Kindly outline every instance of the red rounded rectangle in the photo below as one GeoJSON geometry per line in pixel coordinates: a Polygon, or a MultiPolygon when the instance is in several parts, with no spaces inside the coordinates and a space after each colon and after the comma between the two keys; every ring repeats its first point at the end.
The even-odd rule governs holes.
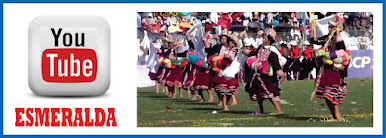
{"type": "Polygon", "coordinates": [[[92,49],[68,48],[58,48],[56,49],[47,49],[43,51],[42,56],[42,65],[41,63],[42,70],[42,74],[43,80],[47,82],[66,83],[81,83],[92,82],[96,79],[97,73],[97,61],[96,52],[92,49]]]}

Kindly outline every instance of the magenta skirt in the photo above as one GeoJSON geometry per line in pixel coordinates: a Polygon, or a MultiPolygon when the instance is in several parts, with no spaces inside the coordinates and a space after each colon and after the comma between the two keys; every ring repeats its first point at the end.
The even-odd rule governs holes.
{"type": "Polygon", "coordinates": [[[181,68],[177,68],[173,69],[170,69],[170,70],[166,77],[166,83],[164,83],[168,86],[175,86],[182,87],[183,75],[183,69],[181,68]]]}
{"type": "Polygon", "coordinates": [[[209,87],[210,81],[208,80],[210,80],[209,76],[209,72],[208,72],[204,69],[200,69],[202,70],[197,71],[197,75],[195,80],[194,83],[194,88],[197,89],[208,89],[209,87]]]}

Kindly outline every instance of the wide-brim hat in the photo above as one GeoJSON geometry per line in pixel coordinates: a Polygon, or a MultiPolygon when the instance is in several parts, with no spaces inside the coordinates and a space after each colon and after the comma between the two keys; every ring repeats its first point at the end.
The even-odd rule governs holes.
{"type": "Polygon", "coordinates": [[[219,37],[220,40],[222,37],[226,37],[228,41],[230,37],[229,36],[225,34],[221,34],[219,37]]]}
{"type": "Polygon", "coordinates": [[[311,44],[307,41],[304,41],[303,44],[305,45],[309,45],[311,44]]]}
{"type": "Polygon", "coordinates": [[[181,30],[179,26],[180,25],[174,25],[176,26],[171,25],[173,26],[169,26],[168,31],[168,33],[174,33],[183,32],[182,28],[181,30]]]}
{"type": "Polygon", "coordinates": [[[293,40],[289,43],[291,46],[297,46],[297,42],[293,40]]]}

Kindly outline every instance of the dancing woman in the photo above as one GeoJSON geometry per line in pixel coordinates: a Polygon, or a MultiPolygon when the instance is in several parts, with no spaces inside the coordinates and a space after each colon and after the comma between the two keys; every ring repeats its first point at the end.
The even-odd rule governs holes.
{"type": "Polygon", "coordinates": [[[243,49],[243,53],[251,57],[246,60],[248,65],[254,72],[251,80],[247,83],[246,90],[250,95],[252,100],[258,101],[261,115],[264,113],[263,101],[266,99],[270,100],[277,110],[279,114],[282,114],[282,111],[278,102],[280,99],[280,93],[281,87],[279,82],[278,77],[284,76],[281,66],[279,62],[279,56],[280,54],[276,47],[271,45],[275,42],[275,31],[271,29],[267,31],[263,38],[263,45],[259,47],[257,51],[251,51],[247,49],[243,49]]]}
{"type": "Polygon", "coordinates": [[[226,80],[224,76],[222,76],[222,71],[231,65],[232,61],[234,60],[237,53],[238,52],[236,47],[237,45],[236,41],[232,40],[234,39],[229,39],[228,45],[222,47],[220,51],[219,56],[212,56],[212,57],[208,59],[211,63],[211,67],[212,71],[216,74],[213,78],[213,83],[215,91],[219,94],[219,99],[222,99],[223,111],[228,111],[229,110],[228,106],[228,102],[232,96],[233,95],[238,93],[238,87],[239,85],[237,75],[236,77],[229,80],[226,80]]]}
{"type": "MultiPolygon", "coordinates": [[[[341,25],[338,23],[329,22],[329,35],[323,40],[319,40],[312,36],[311,42],[324,45],[324,47],[315,50],[316,63],[318,64],[319,71],[315,80],[315,89],[311,97],[311,101],[315,95],[320,99],[324,98],[326,102],[332,116],[328,121],[344,121],[339,111],[339,104],[341,104],[346,95],[347,91],[347,69],[351,59],[350,51],[346,49],[345,44],[340,35],[340,31],[341,25]]],[[[310,35],[314,36],[315,32],[314,26],[312,23],[311,26],[312,30],[310,35]]]]}

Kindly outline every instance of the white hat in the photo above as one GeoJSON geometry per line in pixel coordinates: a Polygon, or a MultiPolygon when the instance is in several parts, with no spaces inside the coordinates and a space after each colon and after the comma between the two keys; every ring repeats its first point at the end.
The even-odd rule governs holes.
{"type": "Polygon", "coordinates": [[[307,40],[302,43],[305,45],[310,45],[310,44],[307,40]]]}
{"type": "Polygon", "coordinates": [[[253,46],[254,42],[255,43],[253,39],[244,39],[245,46],[253,46]]]}
{"type": "Polygon", "coordinates": [[[168,33],[182,32],[184,30],[181,30],[179,25],[173,26],[174,25],[168,27],[168,33]]]}
{"type": "Polygon", "coordinates": [[[163,25],[160,29],[160,31],[166,31],[167,28],[166,25],[163,25]]]}
{"type": "Polygon", "coordinates": [[[292,46],[297,46],[297,42],[293,40],[290,42],[291,47],[292,46]]]}
{"type": "Polygon", "coordinates": [[[287,42],[285,41],[281,41],[278,43],[283,44],[287,44],[287,42]]]}

